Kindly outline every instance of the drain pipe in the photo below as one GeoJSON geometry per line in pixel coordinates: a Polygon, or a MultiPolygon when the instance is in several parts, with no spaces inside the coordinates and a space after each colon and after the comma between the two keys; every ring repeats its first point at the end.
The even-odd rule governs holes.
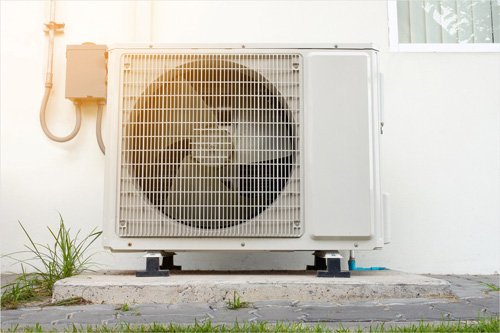
{"type": "Polygon", "coordinates": [[[349,271],[361,271],[380,270],[387,270],[387,268],[385,267],[376,266],[372,267],[357,267],[355,258],[353,256],[353,252],[354,251],[350,250],[350,254],[348,263],[349,271]]]}
{"type": "Polygon", "coordinates": [[[81,125],[81,110],[80,103],[75,103],[76,121],[73,131],[68,135],[63,137],[59,137],[53,134],[48,128],[46,121],[46,110],[53,84],[53,68],[54,46],[54,40],[56,32],[62,32],[65,25],[62,23],[56,23],[55,18],[56,4],[55,0],[50,0],[50,15],[49,22],[45,24],[46,29],[45,30],[48,34],[48,49],[47,66],[45,80],[45,90],[40,109],[40,121],[42,129],[46,136],[50,139],[57,142],[66,142],[74,138],[79,132],[81,125]]]}

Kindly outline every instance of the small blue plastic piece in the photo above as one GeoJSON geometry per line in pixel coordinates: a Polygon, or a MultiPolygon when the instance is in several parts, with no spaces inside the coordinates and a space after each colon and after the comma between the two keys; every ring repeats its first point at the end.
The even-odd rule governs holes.
{"type": "Polygon", "coordinates": [[[348,261],[348,266],[350,271],[364,271],[383,270],[387,270],[387,268],[385,267],[374,266],[372,267],[357,267],[356,265],[356,261],[353,259],[352,259],[348,261]]]}

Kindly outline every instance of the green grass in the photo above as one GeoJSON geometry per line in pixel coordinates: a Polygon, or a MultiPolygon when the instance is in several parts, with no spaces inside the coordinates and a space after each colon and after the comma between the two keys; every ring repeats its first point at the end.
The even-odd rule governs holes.
{"type": "Polygon", "coordinates": [[[116,309],[119,310],[123,312],[126,312],[130,310],[130,308],[128,304],[126,303],[124,304],[120,307],[116,309]]]}
{"type": "Polygon", "coordinates": [[[130,306],[126,303],[125,303],[120,306],[118,306],[115,310],[123,312],[130,312],[130,315],[139,316],[141,316],[141,314],[137,308],[134,308],[130,306]]]}
{"type": "Polygon", "coordinates": [[[100,236],[102,232],[93,230],[87,235],[80,239],[80,231],[73,234],[69,228],[65,224],[61,215],[57,230],[47,227],[53,244],[42,244],[35,242],[24,226],[19,221],[19,224],[28,240],[28,244],[24,246],[27,250],[8,254],[4,256],[15,260],[21,265],[22,274],[12,282],[2,287],[1,308],[15,308],[20,304],[32,301],[44,296],[51,296],[53,287],[56,281],[79,274],[89,269],[94,264],[90,261],[93,256],[87,254],[88,249],[96,240],[100,236]],[[27,259],[16,259],[16,255],[27,253],[32,256],[27,259]],[[25,267],[30,267],[33,273],[26,273],[25,267]]]}
{"type": "MultiPolygon", "coordinates": [[[[280,323],[270,324],[266,322],[236,323],[232,325],[216,325],[209,321],[202,323],[196,322],[192,325],[164,324],[134,325],[130,324],[123,324],[111,327],[105,326],[70,326],[63,332],[85,332],[89,333],[98,332],[110,332],[114,333],[122,332],[126,333],[141,332],[185,332],[202,333],[206,332],[225,333],[248,332],[278,332],[293,333],[332,332],[338,333],[363,332],[360,328],[350,329],[344,328],[340,323],[338,327],[332,329],[320,324],[310,326],[300,323],[280,323]]],[[[441,333],[496,332],[500,331],[500,325],[498,316],[491,318],[483,318],[473,322],[444,322],[436,324],[421,322],[417,324],[404,327],[399,327],[387,325],[373,326],[367,331],[375,333],[377,332],[384,333],[403,333],[407,332],[424,333],[432,332],[441,333]]],[[[7,332],[57,332],[54,330],[43,330],[39,324],[34,326],[20,329],[16,327],[7,330],[7,332]]]]}
{"type": "Polygon", "coordinates": [[[242,308],[247,308],[251,306],[251,305],[249,302],[241,301],[241,299],[239,295],[238,295],[236,291],[234,291],[233,295],[233,299],[228,299],[226,303],[226,307],[229,309],[234,310],[242,308]]]}
{"type": "Polygon", "coordinates": [[[492,283],[482,283],[491,291],[500,291],[500,287],[492,283]]]}
{"type": "Polygon", "coordinates": [[[12,282],[3,287],[2,286],[3,292],[1,298],[1,307],[10,309],[12,308],[16,308],[18,304],[23,302],[27,300],[35,300],[45,296],[43,289],[41,289],[37,279],[31,274],[26,273],[25,269],[23,265],[21,265],[22,274],[12,282]]]}
{"type": "Polygon", "coordinates": [[[425,333],[429,332],[434,333],[452,333],[481,332],[488,332],[495,333],[500,332],[500,322],[499,317],[494,317],[490,318],[482,318],[476,321],[464,321],[458,322],[444,321],[439,324],[422,322],[404,327],[379,326],[375,326],[371,328],[370,332],[391,333],[425,333]]]}

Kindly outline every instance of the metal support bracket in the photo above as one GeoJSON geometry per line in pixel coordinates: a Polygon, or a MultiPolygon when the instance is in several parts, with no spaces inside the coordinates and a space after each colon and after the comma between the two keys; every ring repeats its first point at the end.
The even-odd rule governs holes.
{"type": "Polygon", "coordinates": [[[65,23],[57,23],[53,21],[51,21],[49,22],[44,24],[45,26],[44,30],[47,34],[48,33],[52,30],[55,32],[53,33],[60,33],[64,32],[65,23]]]}
{"type": "Polygon", "coordinates": [[[182,266],[174,264],[174,256],[177,254],[173,252],[160,251],[163,258],[160,267],[161,270],[182,270],[182,266]]]}
{"type": "Polygon", "coordinates": [[[169,274],[169,270],[160,270],[160,259],[163,255],[160,253],[154,252],[156,253],[148,253],[144,256],[146,259],[146,270],[144,271],[137,271],[136,273],[136,277],[167,277],[171,274],[169,274]]]}
{"type": "Polygon", "coordinates": [[[341,271],[341,261],[342,257],[338,251],[326,252],[322,252],[316,251],[315,255],[326,260],[326,270],[317,270],[317,277],[331,277],[346,278],[350,278],[350,271],[341,271]]]}
{"type": "Polygon", "coordinates": [[[327,268],[326,260],[325,258],[318,255],[318,253],[320,252],[316,251],[313,253],[314,259],[314,264],[312,265],[308,265],[306,266],[306,270],[311,270],[315,271],[322,270],[326,270],[327,268]]]}

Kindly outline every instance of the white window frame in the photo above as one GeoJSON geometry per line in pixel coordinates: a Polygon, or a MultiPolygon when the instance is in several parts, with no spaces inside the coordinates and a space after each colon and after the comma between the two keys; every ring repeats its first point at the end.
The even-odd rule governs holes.
{"type": "Polygon", "coordinates": [[[397,9],[397,0],[388,0],[388,12],[389,34],[389,50],[395,52],[471,52],[500,52],[500,43],[399,43],[399,37],[397,9]]]}

